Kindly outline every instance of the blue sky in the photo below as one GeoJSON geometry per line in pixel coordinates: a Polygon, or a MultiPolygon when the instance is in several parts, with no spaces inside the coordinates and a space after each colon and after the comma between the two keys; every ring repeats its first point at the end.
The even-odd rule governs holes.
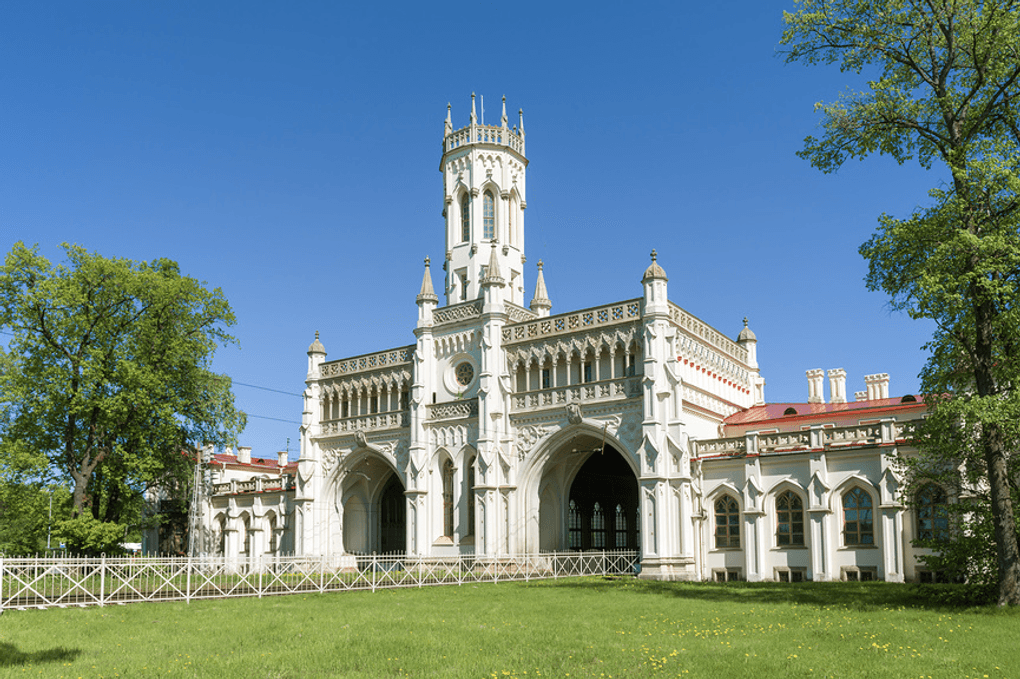
{"type": "MultiPolygon", "coordinates": [[[[756,336],[768,401],[805,401],[807,368],[846,368],[848,392],[864,389],[863,375],[888,371],[893,395],[915,392],[932,326],[890,311],[885,296],[864,289],[865,261],[856,253],[884,213],[906,217],[943,175],[875,157],[825,176],[794,155],[820,122],[813,105],[863,84],[864,78],[832,68],[786,65],[777,52],[787,1],[737,0],[729,3],[189,3],[121,2],[5,3],[0,18],[0,249],[22,239],[56,260],[66,240],[111,257],[175,259],[186,273],[224,291],[237,316],[238,346],[219,350],[214,367],[240,383],[296,394],[303,390],[308,347],[317,329],[332,359],[411,344],[424,256],[443,257],[442,179],[438,169],[446,104],[452,103],[455,128],[467,124],[471,92],[485,97],[487,122],[497,122],[502,94],[511,112],[524,108],[529,164],[526,295],[533,294],[536,262],[542,258],[554,313],[636,297],[651,248],[668,274],[670,299],[733,338],[747,315],[756,336]]],[[[258,457],[297,446],[301,401],[295,396],[237,385],[238,405],[252,416],[241,440],[258,457]]]]}

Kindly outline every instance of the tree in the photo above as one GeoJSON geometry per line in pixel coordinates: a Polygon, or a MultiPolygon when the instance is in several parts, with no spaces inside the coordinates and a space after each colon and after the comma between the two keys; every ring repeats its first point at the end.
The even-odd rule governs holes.
{"type": "Polygon", "coordinates": [[[189,478],[193,452],[205,443],[231,443],[244,425],[244,415],[235,409],[229,379],[209,370],[215,347],[236,341],[224,330],[234,322],[233,314],[220,289],[210,291],[193,278],[182,276],[176,263],[162,258],[148,263],[106,258],[65,243],[67,263],[53,266],[34,249],[19,242],[12,248],[0,270],[0,327],[13,335],[6,350],[0,350],[0,450],[6,458],[16,448],[23,457],[43,456],[48,474],[71,481],[74,516],[88,512],[95,521],[115,524],[137,509],[142,491],[164,482],[168,476],[189,478]]]}
{"type": "Polygon", "coordinates": [[[878,230],[859,250],[869,262],[867,286],[890,295],[892,307],[915,317],[935,320],[936,332],[926,347],[931,353],[921,377],[930,415],[917,438],[926,470],[956,469],[986,493],[996,551],[999,604],[1020,604],[1020,562],[1013,497],[1017,487],[1020,399],[1017,392],[1020,358],[1018,302],[1020,271],[1020,172],[1020,8],[1009,0],[801,0],[797,13],[784,15],[787,26],[782,38],[787,62],[827,63],[871,78],[866,91],[846,94],[830,104],[818,104],[823,116],[824,135],[807,138],[800,155],[825,172],[833,172],[849,159],[877,153],[947,171],[945,183],[931,191],[931,203],[902,220],[883,214],[878,230]]]}

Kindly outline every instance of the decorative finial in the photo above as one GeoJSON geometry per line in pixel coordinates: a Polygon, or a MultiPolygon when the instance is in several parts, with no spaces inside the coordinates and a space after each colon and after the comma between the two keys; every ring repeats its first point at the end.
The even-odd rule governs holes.
{"type": "Polygon", "coordinates": [[[540,271],[542,270],[544,265],[542,260],[539,260],[537,264],[537,266],[540,271]]]}
{"type": "Polygon", "coordinates": [[[319,332],[317,329],[315,332],[315,340],[319,340],[320,337],[319,332]]]}
{"type": "MultiPolygon", "coordinates": [[[[430,257],[428,256],[426,256],[424,260],[424,263],[426,267],[429,267],[430,265],[430,257]]],[[[746,318],[745,320],[745,325],[746,323],[746,318]]]]}
{"type": "Polygon", "coordinates": [[[506,128],[508,125],[508,121],[506,109],[506,98],[504,94],[502,97],[502,112],[501,121],[502,127],[506,128]]]}
{"type": "Polygon", "coordinates": [[[471,97],[471,123],[475,123],[477,119],[476,113],[475,102],[475,94],[476,93],[472,92],[471,97]]]}
{"type": "Polygon", "coordinates": [[[654,263],[657,259],[657,252],[654,248],[651,252],[651,258],[654,263]]]}
{"type": "Polygon", "coordinates": [[[745,316],[743,319],[743,323],[745,328],[748,327],[748,318],[745,316]]]}

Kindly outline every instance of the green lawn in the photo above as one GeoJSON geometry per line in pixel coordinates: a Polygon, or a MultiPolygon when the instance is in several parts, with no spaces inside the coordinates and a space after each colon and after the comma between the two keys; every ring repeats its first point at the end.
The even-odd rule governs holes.
{"type": "Polygon", "coordinates": [[[4,613],[0,620],[0,677],[401,677],[747,677],[1020,677],[1020,612],[1011,610],[930,608],[913,600],[913,587],[883,583],[711,584],[653,583],[628,579],[588,579],[510,583],[204,601],[4,613]]]}

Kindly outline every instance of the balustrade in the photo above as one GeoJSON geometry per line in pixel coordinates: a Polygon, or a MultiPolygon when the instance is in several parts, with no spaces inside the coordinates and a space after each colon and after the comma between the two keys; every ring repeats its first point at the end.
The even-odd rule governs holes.
{"type": "Polygon", "coordinates": [[[368,431],[405,427],[410,426],[409,410],[400,410],[325,421],[321,425],[321,435],[328,435],[361,430],[368,431]]]}
{"type": "Polygon", "coordinates": [[[512,411],[518,411],[560,406],[573,402],[583,402],[635,398],[640,396],[640,378],[632,377],[603,380],[516,393],[512,397],[512,411]]]}
{"type": "MultiPolygon", "coordinates": [[[[871,446],[883,443],[891,443],[909,438],[913,422],[890,422],[815,429],[823,449],[838,449],[842,448],[871,446]],[[883,435],[883,426],[888,426],[888,433],[883,435]]],[[[757,438],[756,450],[760,454],[770,454],[794,452],[812,449],[812,430],[801,430],[790,432],[775,432],[750,435],[752,439],[757,438]]],[[[747,453],[747,436],[692,441],[697,455],[701,457],[730,456],[739,456],[747,453]]]]}

